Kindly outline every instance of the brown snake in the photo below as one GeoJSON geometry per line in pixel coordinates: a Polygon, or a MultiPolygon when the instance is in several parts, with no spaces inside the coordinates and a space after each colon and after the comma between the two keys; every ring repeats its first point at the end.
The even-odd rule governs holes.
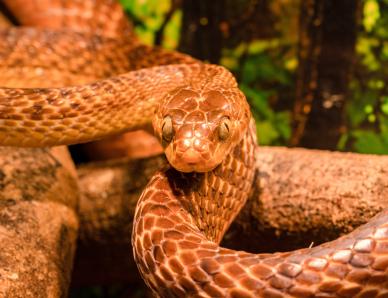
{"type": "Polygon", "coordinates": [[[138,201],[132,236],[133,250],[139,270],[147,284],[157,296],[169,297],[388,297],[388,212],[384,211],[353,232],[334,241],[315,247],[285,253],[267,254],[254,254],[222,248],[217,244],[247,199],[254,176],[256,142],[248,105],[231,74],[222,67],[200,63],[185,55],[145,46],[133,40],[120,8],[114,2],[94,0],[84,1],[38,1],[8,0],[9,7],[23,24],[58,29],[7,29],[0,32],[0,55],[3,87],[0,91],[0,144],[16,146],[47,146],[83,142],[149,125],[152,120],[156,135],[160,138],[168,159],[173,167],[155,174],[138,201]],[[44,83],[47,77],[46,88],[17,88],[28,80],[30,86],[44,83]],[[29,17],[27,3],[38,8],[35,17],[29,17]],[[71,79],[62,82],[60,75],[65,72],[71,79]],[[109,13],[110,17],[101,21],[92,21],[109,13]],[[74,24],[74,28],[63,30],[57,28],[74,24]],[[79,28],[87,28],[82,32],[74,32],[79,28]]]}

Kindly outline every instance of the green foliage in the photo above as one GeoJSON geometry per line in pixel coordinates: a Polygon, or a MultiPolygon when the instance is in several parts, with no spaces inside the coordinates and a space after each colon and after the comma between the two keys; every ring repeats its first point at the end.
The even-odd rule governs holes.
{"type": "Polygon", "coordinates": [[[249,100],[251,105],[253,114],[256,120],[256,125],[260,144],[267,145],[271,144],[278,145],[283,145],[289,138],[291,134],[290,125],[290,116],[289,112],[274,112],[269,105],[269,100],[271,93],[270,91],[261,91],[250,87],[244,83],[240,83],[240,87],[249,100]]]}
{"type": "Polygon", "coordinates": [[[287,99],[279,97],[279,92],[282,88],[293,89],[293,83],[292,74],[296,67],[295,58],[292,54],[288,59],[279,59],[279,56],[286,50],[290,48],[290,43],[281,43],[282,39],[270,39],[266,40],[257,40],[247,44],[241,44],[234,49],[225,49],[220,63],[234,72],[240,84],[240,87],[246,96],[251,106],[252,113],[256,120],[257,130],[260,144],[265,145],[285,145],[290,137],[291,133],[291,116],[289,111],[275,111],[271,106],[271,102],[287,99]]]}
{"type": "Polygon", "coordinates": [[[377,0],[366,0],[364,4],[363,11],[363,15],[364,15],[363,19],[363,23],[364,27],[367,32],[370,32],[376,24],[377,21],[380,17],[380,12],[378,2],[377,0]]]}
{"type": "MultiPolygon", "coordinates": [[[[296,69],[297,63],[295,52],[289,55],[291,47],[289,40],[279,38],[265,40],[256,40],[248,44],[241,44],[233,49],[224,49],[221,63],[235,73],[243,90],[251,104],[253,113],[256,119],[260,143],[264,145],[285,145],[291,135],[290,120],[290,111],[274,111],[270,102],[288,99],[279,97],[278,89],[286,88],[288,94],[293,87],[293,80],[292,75],[296,69]],[[284,56],[284,52],[289,53],[284,56]]],[[[140,39],[147,44],[153,44],[156,32],[160,29],[166,14],[170,10],[171,0],[166,1],[148,0],[120,0],[129,16],[135,21],[135,30],[140,39]]],[[[177,47],[179,39],[180,27],[182,14],[181,10],[177,10],[166,27],[162,46],[173,49],[177,47]]]]}
{"type": "MultiPolygon", "coordinates": [[[[135,25],[135,32],[142,42],[150,45],[154,44],[155,35],[162,25],[166,14],[171,9],[171,0],[157,1],[159,0],[120,0],[126,12],[133,21],[135,25]]],[[[162,44],[165,48],[175,49],[179,38],[182,14],[181,10],[176,10],[165,28],[165,37],[162,44]]]]}
{"type": "MultiPolygon", "coordinates": [[[[260,39],[247,43],[242,43],[232,49],[225,48],[222,55],[221,64],[233,71],[252,108],[252,112],[256,120],[260,144],[268,145],[283,145],[287,144],[291,134],[291,105],[283,103],[292,102],[295,88],[294,77],[298,62],[296,55],[297,30],[295,26],[290,24],[290,19],[296,20],[297,5],[287,9],[279,2],[274,2],[274,8],[280,17],[276,25],[278,36],[266,39],[260,39]]],[[[388,87],[386,83],[388,68],[388,0],[363,0],[362,29],[358,36],[356,47],[355,75],[350,85],[350,99],[346,107],[347,129],[338,143],[338,149],[367,153],[388,154],[387,138],[388,98],[388,87]]],[[[140,39],[147,44],[154,44],[155,36],[162,25],[166,15],[170,9],[172,0],[161,1],[155,0],[120,0],[131,19],[135,21],[135,30],[140,39]]],[[[169,48],[176,49],[179,39],[182,13],[179,8],[174,13],[164,30],[163,46],[169,48]]]]}
{"type": "Polygon", "coordinates": [[[355,66],[355,75],[350,87],[352,100],[348,102],[347,110],[348,130],[342,137],[338,145],[339,149],[344,150],[350,150],[362,153],[388,154],[388,87],[386,83],[386,79],[388,74],[388,12],[387,7],[388,1],[365,0],[363,8],[363,29],[359,34],[356,47],[357,60],[355,66]]]}

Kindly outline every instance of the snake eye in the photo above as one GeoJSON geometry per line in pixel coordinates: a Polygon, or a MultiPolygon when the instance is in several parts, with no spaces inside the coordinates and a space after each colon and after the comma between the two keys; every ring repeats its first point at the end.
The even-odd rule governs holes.
{"type": "Polygon", "coordinates": [[[228,118],[223,118],[219,126],[218,132],[220,140],[225,140],[229,137],[230,133],[231,122],[230,121],[228,118]]]}
{"type": "Polygon", "coordinates": [[[162,134],[163,140],[167,141],[165,142],[170,142],[172,139],[174,134],[172,120],[170,116],[166,116],[163,121],[162,128],[162,134]]]}

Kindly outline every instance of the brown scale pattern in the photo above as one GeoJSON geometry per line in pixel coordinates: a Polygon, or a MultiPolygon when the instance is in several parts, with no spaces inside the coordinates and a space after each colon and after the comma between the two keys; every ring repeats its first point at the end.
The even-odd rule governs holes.
{"type": "MultiPolygon", "coordinates": [[[[53,72],[57,78],[55,82],[57,86],[67,85],[72,82],[63,82],[64,78],[69,80],[75,76],[79,79],[76,84],[82,84],[110,76],[116,73],[123,73],[130,69],[129,61],[126,56],[136,44],[128,44],[116,39],[111,39],[83,33],[74,33],[70,34],[66,30],[60,31],[47,30],[31,28],[13,28],[0,31],[0,54],[2,75],[1,80],[3,86],[10,86],[15,85],[12,81],[25,81],[29,78],[38,81],[44,82],[46,77],[49,76],[49,83],[53,85],[53,72]],[[106,61],[112,61],[109,65],[106,61]]],[[[56,87],[51,85],[48,87],[56,87]]]]}
{"type": "Polygon", "coordinates": [[[254,174],[251,168],[255,161],[248,156],[254,156],[255,141],[249,133],[238,147],[215,171],[204,174],[183,174],[171,169],[159,173],[154,176],[140,198],[136,211],[132,235],[132,240],[135,259],[143,278],[156,295],[160,297],[343,297],[388,297],[388,211],[384,211],[375,217],[370,222],[351,233],[334,241],[313,248],[297,250],[289,253],[263,254],[258,255],[222,248],[218,244],[230,223],[247,197],[254,174]],[[236,167],[231,167],[231,163],[237,163],[236,167]],[[242,156],[239,152],[243,151],[247,153],[242,156]]]}
{"type": "Polygon", "coordinates": [[[148,125],[154,114],[158,104],[168,92],[186,84],[190,77],[213,77],[217,84],[233,80],[231,74],[222,67],[212,65],[196,64],[191,66],[187,64],[177,65],[159,66],[130,72],[126,74],[85,85],[59,88],[42,88],[30,89],[0,88],[0,141],[2,145],[35,147],[57,145],[84,142],[97,139],[129,130],[139,129],[148,125]]]}
{"type": "Polygon", "coordinates": [[[180,293],[182,297],[195,293],[199,294],[203,291],[196,284],[195,279],[208,279],[207,273],[200,268],[193,266],[204,258],[213,257],[214,250],[236,214],[244,204],[250,191],[254,175],[254,152],[256,147],[255,132],[253,128],[248,131],[243,139],[226,158],[223,163],[211,172],[203,173],[190,173],[184,174],[173,169],[169,169],[154,176],[139,200],[135,215],[132,240],[134,253],[139,269],[150,288],[163,297],[175,297],[174,293],[180,293]],[[240,154],[243,149],[247,154],[240,154]],[[163,280],[169,281],[166,285],[163,280]]]}
{"type": "Polygon", "coordinates": [[[87,32],[95,34],[114,37],[131,35],[132,31],[132,26],[128,20],[119,3],[115,0],[27,0],[3,0],[4,2],[20,23],[26,26],[33,26],[41,28],[48,28],[57,29],[68,28],[74,31],[81,32],[87,32]]]}
{"type": "MultiPolygon", "coordinates": [[[[131,36],[130,27],[123,17],[123,13],[114,0],[5,0],[15,15],[25,24],[61,30],[15,29],[0,32],[0,56],[3,86],[24,86],[14,77],[20,74],[26,80],[49,76],[49,81],[78,86],[62,88],[34,89],[0,88],[0,144],[20,146],[41,146],[86,141],[149,124],[160,99],[174,89],[183,85],[212,87],[209,80],[219,89],[221,85],[235,84],[233,77],[221,67],[200,64],[188,56],[142,45],[131,36]],[[72,80],[61,82],[60,72],[71,74],[72,80]],[[151,67],[173,63],[184,63],[179,65],[151,67]],[[91,83],[107,76],[117,76],[91,83]],[[128,70],[136,70],[123,75],[128,70]]],[[[185,174],[169,169],[154,176],[139,200],[132,235],[134,255],[145,281],[158,297],[388,297],[387,281],[388,251],[388,211],[384,211],[356,231],[334,241],[313,248],[284,253],[258,255],[226,249],[218,245],[224,233],[244,203],[249,192],[254,174],[255,134],[252,129],[247,131],[244,138],[214,171],[202,174],[185,174]]]]}
{"type": "Polygon", "coordinates": [[[129,42],[125,39],[118,39],[86,33],[69,32],[69,30],[54,30],[18,27],[0,30],[0,63],[1,76],[0,80],[2,86],[16,86],[34,80],[41,85],[46,81],[49,87],[72,85],[79,85],[101,79],[128,72],[128,70],[136,70],[152,66],[182,63],[189,64],[199,62],[189,56],[157,47],[151,47],[144,45],[133,39],[129,42]]]}

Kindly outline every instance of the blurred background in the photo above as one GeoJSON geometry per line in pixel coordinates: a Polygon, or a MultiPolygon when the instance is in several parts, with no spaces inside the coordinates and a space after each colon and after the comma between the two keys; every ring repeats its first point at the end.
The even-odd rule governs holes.
{"type": "Polygon", "coordinates": [[[386,82],[388,67],[388,0],[344,0],[340,2],[332,0],[216,0],[212,1],[184,0],[121,0],[122,5],[133,22],[138,36],[144,43],[181,51],[208,62],[220,64],[233,71],[249,101],[256,120],[260,145],[283,145],[378,154],[388,154],[388,90],[386,82]]]}

